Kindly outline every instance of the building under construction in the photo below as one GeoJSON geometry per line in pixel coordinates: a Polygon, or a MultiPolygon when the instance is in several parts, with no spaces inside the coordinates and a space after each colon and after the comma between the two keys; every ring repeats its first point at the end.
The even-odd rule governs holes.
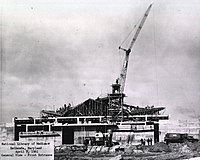
{"type": "Polygon", "coordinates": [[[124,101],[125,96],[124,90],[130,54],[133,46],[151,9],[152,3],[148,8],[136,29],[136,30],[128,49],[124,49],[120,45],[119,49],[125,51],[125,56],[121,72],[115,83],[112,86],[112,91],[104,97],[93,99],[90,98],[83,102],[75,106],[67,105],[65,104],[60,108],[55,111],[49,110],[41,110],[39,118],[28,117],[28,118],[14,118],[15,128],[15,140],[17,141],[23,139],[39,139],[44,138],[49,139],[53,138],[57,142],[63,144],[78,144],[87,142],[93,144],[98,144],[103,145],[107,143],[110,144],[114,141],[122,142],[135,143],[135,144],[140,143],[141,139],[152,139],[154,144],[159,141],[159,120],[167,120],[169,116],[160,114],[166,107],[160,107],[150,106],[142,107],[125,104],[124,101]]]}

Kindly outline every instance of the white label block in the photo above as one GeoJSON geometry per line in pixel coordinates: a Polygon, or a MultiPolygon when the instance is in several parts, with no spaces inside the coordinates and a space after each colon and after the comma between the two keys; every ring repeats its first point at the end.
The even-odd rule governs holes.
{"type": "Polygon", "coordinates": [[[54,160],[54,144],[52,141],[46,142],[48,141],[38,141],[30,142],[32,141],[22,142],[12,141],[8,142],[4,141],[6,142],[1,142],[0,147],[0,159],[5,160],[45,160],[54,160]]]}

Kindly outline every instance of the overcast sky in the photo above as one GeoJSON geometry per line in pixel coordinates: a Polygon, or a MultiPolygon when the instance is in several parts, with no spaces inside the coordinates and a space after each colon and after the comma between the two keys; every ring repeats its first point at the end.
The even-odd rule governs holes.
{"type": "MultiPolygon", "coordinates": [[[[118,47],[135,25],[140,20],[151,1],[147,0],[118,0],[114,1],[108,0],[47,0],[43,1],[27,0],[2,0],[1,11],[1,66],[2,80],[1,121],[6,122],[11,122],[12,117],[18,117],[39,116],[39,112],[43,109],[54,109],[59,107],[66,103],[78,104],[89,98],[96,98],[101,95],[105,95],[111,91],[110,85],[114,83],[120,72],[122,64],[124,52],[118,52],[118,47]]],[[[129,104],[143,106],[149,105],[162,106],[166,107],[165,114],[169,114],[171,119],[190,118],[195,118],[200,116],[200,28],[200,1],[196,0],[170,0],[166,1],[162,0],[156,0],[140,34],[133,48],[131,53],[125,90],[127,97],[124,101],[129,104]]],[[[130,38],[123,45],[125,48],[130,42],[130,38]]]]}

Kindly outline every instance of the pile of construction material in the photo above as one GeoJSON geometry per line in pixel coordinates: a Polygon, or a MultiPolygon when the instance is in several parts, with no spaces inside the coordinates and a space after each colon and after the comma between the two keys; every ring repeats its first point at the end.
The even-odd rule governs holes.
{"type": "Polygon", "coordinates": [[[87,147],[82,145],[78,146],[73,145],[69,146],[70,145],[64,145],[55,147],[55,160],[70,159],[74,160],[75,159],[80,159],[84,160],[89,159],[94,159],[98,160],[103,159],[107,160],[113,158],[123,159],[146,160],[159,160],[180,159],[188,159],[194,157],[200,157],[200,142],[190,143],[192,142],[180,143],[168,144],[168,145],[162,142],[150,146],[140,145],[132,145],[128,144],[118,145],[110,147],[102,146],[87,146],[87,147]]]}

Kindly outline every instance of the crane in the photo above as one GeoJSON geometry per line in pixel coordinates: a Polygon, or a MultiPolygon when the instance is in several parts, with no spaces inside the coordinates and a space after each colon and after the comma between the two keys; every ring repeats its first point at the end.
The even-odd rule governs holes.
{"type": "Polygon", "coordinates": [[[139,25],[138,25],[137,29],[129,46],[128,49],[125,49],[120,46],[119,45],[119,49],[125,51],[125,55],[126,53],[122,68],[119,78],[117,79],[117,83],[119,83],[120,87],[120,93],[123,93],[124,91],[125,84],[127,72],[128,65],[130,53],[131,53],[131,50],[140,32],[143,26],[150,11],[153,4],[152,2],[147,9],[139,25]]]}

